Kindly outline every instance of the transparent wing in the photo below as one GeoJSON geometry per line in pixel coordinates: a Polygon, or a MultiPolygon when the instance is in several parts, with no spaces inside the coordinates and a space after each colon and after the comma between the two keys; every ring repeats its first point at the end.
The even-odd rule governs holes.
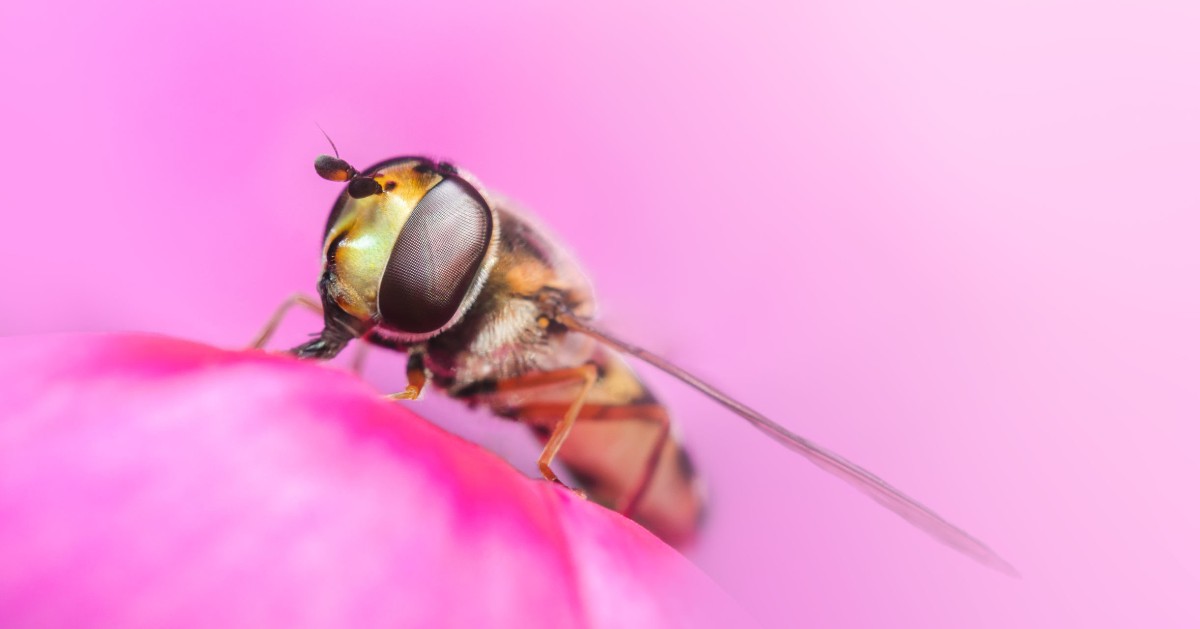
{"type": "Polygon", "coordinates": [[[635,357],[681,380],[742,417],[786,447],[803,455],[820,468],[848,482],[873,499],[939,541],[992,568],[1014,577],[1020,576],[1015,568],[982,542],[892,486],[871,472],[787,429],[656,354],[616,338],[575,317],[570,312],[560,312],[555,318],[569,329],[588,335],[620,351],[635,357]]]}

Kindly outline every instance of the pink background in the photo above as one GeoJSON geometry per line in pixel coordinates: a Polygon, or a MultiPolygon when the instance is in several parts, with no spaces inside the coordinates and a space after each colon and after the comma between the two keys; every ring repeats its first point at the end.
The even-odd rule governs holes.
{"type": "MultiPolygon", "coordinates": [[[[1193,626],[1200,622],[1196,428],[1200,413],[1200,247],[1200,3],[917,2],[809,2],[800,8],[659,4],[335,3],[125,3],[121,8],[7,2],[0,6],[0,66],[6,271],[0,333],[127,329],[157,331],[231,346],[246,342],[281,297],[315,285],[322,225],[337,188],[312,174],[311,158],[327,149],[318,121],[359,166],[401,152],[449,157],[542,215],[586,262],[604,300],[607,326],[695,368],[764,412],[874,470],[993,545],[1026,575],[1010,580],[956,555],[680,386],[650,374],[677,414],[711,487],[711,526],[692,558],[768,626],[928,627],[1193,626]]],[[[529,465],[533,450],[523,433],[434,399],[418,410],[529,465]]],[[[375,355],[369,375],[382,389],[402,384],[395,358],[375,355]]],[[[313,316],[296,314],[279,344],[294,344],[320,325],[313,316]]]]}

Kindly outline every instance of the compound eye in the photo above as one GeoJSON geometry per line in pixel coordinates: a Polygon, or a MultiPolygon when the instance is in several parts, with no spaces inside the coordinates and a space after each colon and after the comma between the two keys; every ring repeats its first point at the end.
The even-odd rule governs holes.
{"type": "Polygon", "coordinates": [[[478,192],[461,179],[450,177],[437,184],[419,202],[406,222],[393,248],[379,291],[379,312],[384,325],[410,334],[424,334],[434,332],[449,324],[459,311],[482,263],[492,234],[492,218],[486,204],[478,192]]]}

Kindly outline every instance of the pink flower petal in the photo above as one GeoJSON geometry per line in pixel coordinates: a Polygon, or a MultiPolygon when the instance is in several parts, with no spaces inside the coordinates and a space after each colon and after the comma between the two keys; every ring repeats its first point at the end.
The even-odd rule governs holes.
{"type": "Polygon", "coordinates": [[[0,409],[0,619],[20,626],[518,626],[527,627],[744,626],[742,614],[712,582],[673,550],[634,523],[549,484],[524,477],[491,453],[430,425],[341,370],[258,352],[232,352],[167,338],[120,335],[0,339],[0,409]]]}

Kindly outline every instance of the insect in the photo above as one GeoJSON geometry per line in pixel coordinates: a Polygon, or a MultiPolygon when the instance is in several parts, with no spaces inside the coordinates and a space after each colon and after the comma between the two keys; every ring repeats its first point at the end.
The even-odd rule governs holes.
{"type": "Polygon", "coordinates": [[[345,183],[325,224],[323,269],[318,282],[319,302],[297,295],[282,304],[253,344],[262,347],[290,307],[303,304],[323,314],[324,327],[314,338],[290,351],[298,357],[324,360],[336,356],[354,339],[407,353],[407,387],[392,399],[416,400],[428,384],[469,405],[483,404],[497,415],[526,423],[544,444],[537,466],[548,481],[560,482],[551,465],[555,460],[565,465],[588,498],[632,517],[669,543],[681,544],[695,536],[704,508],[703,490],[688,454],[674,434],[668,412],[640,380],[623,356],[635,357],[683,381],[823,469],[843,479],[938,540],[995,569],[1014,574],[1013,568],[983,543],[866,470],[796,434],[657,355],[601,330],[591,322],[596,298],[580,268],[547,231],[505,199],[485,190],[472,176],[450,164],[423,157],[396,157],[359,171],[339,157],[321,155],[314,166],[323,179],[345,183]]]}

